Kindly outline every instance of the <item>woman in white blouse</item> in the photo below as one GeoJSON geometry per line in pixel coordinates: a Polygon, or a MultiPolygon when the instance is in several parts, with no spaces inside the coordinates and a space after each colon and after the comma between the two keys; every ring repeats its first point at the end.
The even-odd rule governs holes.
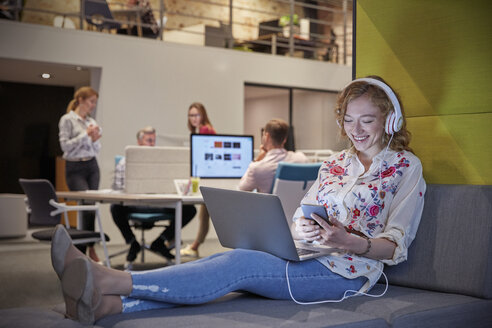
{"type": "Polygon", "coordinates": [[[336,114],[342,135],[348,137],[353,146],[332,156],[321,165],[317,181],[303,199],[302,203],[325,205],[332,226],[315,215],[311,218],[305,218],[299,209],[293,217],[294,238],[339,248],[341,252],[301,262],[290,262],[264,252],[238,249],[181,265],[143,272],[123,272],[94,264],[74,248],[63,227],[57,228],[52,244],[53,266],[61,278],[68,316],[87,324],[109,314],[175,307],[179,305],[205,303],[234,290],[243,290],[274,299],[292,299],[299,302],[339,301],[348,297],[366,292],[376,283],[382,273],[383,263],[393,265],[405,260],[408,248],[415,236],[423,208],[425,187],[420,160],[409,150],[409,135],[398,98],[391,88],[378,77],[354,80],[340,93],[337,103],[336,114]]]}
{"type": "MultiPolygon", "coordinates": [[[[90,115],[94,110],[96,106],[98,98],[98,93],[90,87],[86,86],[80,88],[75,92],[74,97],[68,105],[66,114],[62,116],[59,122],[59,140],[60,144],[66,164],[66,168],[65,173],[67,186],[72,191],[93,190],[97,190],[99,186],[100,173],[96,157],[99,153],[101,146],[100,140],[101,136],[101,129],[96,122],[90,115]]],[[[95,215],[91,212],[84,212],[82,215],[82,229],[87,230],[94,230],[94,225],[95,215]]],[[[99,259],[92,244],[89,244],[88,251],[90,258],[99,263],[99,259]]],[[[79,249],[85,253],[85,246],[79,246],[79,249]]]]}

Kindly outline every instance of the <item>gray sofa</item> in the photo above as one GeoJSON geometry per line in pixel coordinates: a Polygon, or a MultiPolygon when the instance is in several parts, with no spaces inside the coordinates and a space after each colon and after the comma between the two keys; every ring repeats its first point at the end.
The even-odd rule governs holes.
{"type": "MultiPolygon", "coordinates": [[[[265,299],[250,294],[232,293],[208,304],[109,316],[95,323],[100,327],[302,327],[492,327],[492,186],[446,185],[428,185],[423,216],[416,239],[409,251],[409,260],[397,266],[385,268],[390,284],[388,291],[382,298],[354,297],[342,302],[307,306],[298,305],[290,301],[277,301],[265,299]]],[[[18,308],[0,311],[0,327],[46,326],[57,327],[80,327],[78,323],[65,319],[58,312],[39,309],[18,308]]],[[[384,284],[378,284],[372,291],[375,295],[383,290],[384,284]]]]}

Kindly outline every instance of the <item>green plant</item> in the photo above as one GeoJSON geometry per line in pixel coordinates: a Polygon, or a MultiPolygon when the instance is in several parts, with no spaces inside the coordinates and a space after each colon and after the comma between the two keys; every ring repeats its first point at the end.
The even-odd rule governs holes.
{"type": "MultiPolygon", "coordinates": [[[[279,26],[284,27],[284,26],[288,26],[290,23],[290,15],[283,15],[285,16],[281,16],[281,17],[279,20],[279,26]]],[[[294,14],[293,17],[293,25],[299,25],[299,18],[297,14],[294,14]]]]}
{"type": "Polygon", "coordinates": [[[236,50],[248,52],[253,52],[253,50],[247,46],[243,45],[241,46],[236,46],[232,49],[236,50]]]}

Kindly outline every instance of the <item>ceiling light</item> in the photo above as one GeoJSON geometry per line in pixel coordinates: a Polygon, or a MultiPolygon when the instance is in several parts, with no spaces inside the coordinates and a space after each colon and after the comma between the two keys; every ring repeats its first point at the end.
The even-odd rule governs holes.
{"type": "Polygon", "coordinates": [[[43,79],[49,79],[51,78],[51,74],[47,73],[42,73],[41,76],[43,79]]]}

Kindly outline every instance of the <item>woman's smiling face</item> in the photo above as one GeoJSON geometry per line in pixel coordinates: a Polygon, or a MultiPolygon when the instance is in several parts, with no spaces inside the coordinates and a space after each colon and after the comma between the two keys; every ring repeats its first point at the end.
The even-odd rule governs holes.
{"type": "Polygon", "coordinates": [[[381,110],[370,101],[369,97],[364,95],[357,98],[348,103],[344,118],[344,129],[347,135],[350,139],[359,153],[365,157],[371,159],[382,150],[382,138],[384,131],[384,118],[381,110]]]}

